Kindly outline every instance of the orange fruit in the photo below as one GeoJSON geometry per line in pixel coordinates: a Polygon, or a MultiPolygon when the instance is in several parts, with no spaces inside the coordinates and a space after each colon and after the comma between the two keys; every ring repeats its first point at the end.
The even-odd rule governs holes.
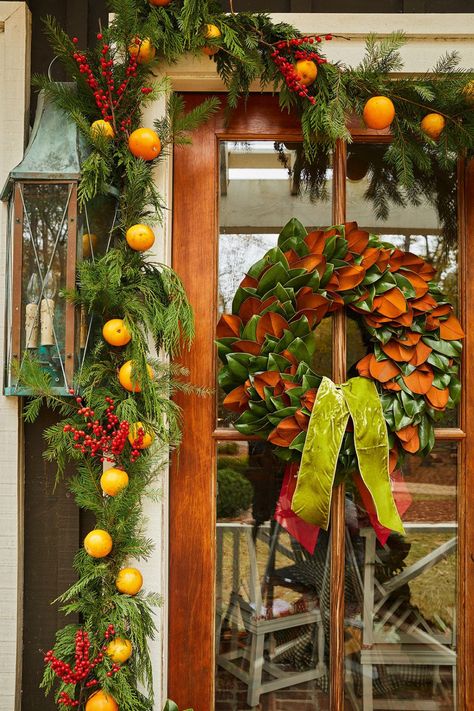
{"type": "MultiPolygon", "coordinates": [[[[132,392],[141,392],[141,385],[135,378],[132,382],[132,372],[133,362],[134,361],[130,360],[123,364],[119,371],[118,375],[120,383],[127,391],[132,392]]],[[[150,380],[154,375],[152,368],[147,364],[147,369],[150,380]]]]}
{"type": "Polygon", "coordinates": [[[136,251],[146,251],[154,244],[155,238],[154,232],[148,225],[142,224],[135,224],[128,229],[126,233],[126,240],[130,248],[134,249],[136,251]]]}
{"type": "Polygon", "coordinates": [[[113,543],[110,535],[108,532],[101,529],[94,529],[87,534],[84,540],[84,547],[89,556],[96,558],[101,558],[106,556],[111,552],[113,543]]]}
{"type": "Polygon", "coordinates": [[[425,116],[422,120],[420,125],[423,132],[429,137],[434,140],[437,140],[441,134],[445,126],[445,120],[443,116],[437,113],[430,113],[425,116]]]}
{"type": "Polygon", "coordinates": [[[109,121],[102,120],[97,120],[92,123],[90,129],[90,133],[93,138],[97,138],[100,134],[109,139],[113,138],[115,134],[112,126],[109,121]]]}
{"type": "Polygon", "coordinates": [[[82,242],[83,258],[87,259],[91,256],[92,252],[95,252],[98,240],[97,235],[91,233],[91,234],[86,233],[82,235],[82,242]]]}
{"type": "Polygon", "coordinates": [[[134,156],[141,158],[147,161],[155,159],[161,153],[161,142],[159,137],[155,131],[149,128],[139,128],[132,132],[129,138],[128,144],[131,152],[134,156]]]}
{"type": "Polygon", "coordinates": [[[120,664],[126,662],[130,657],[132,653],[132,645],[130,640],[118,637],[117,637],[108,644],[106,651],[106,654],[111,658],[113,662],[120,664]]]}
{"type": "Polygon", "coordinates": [[[144,432],[142,443],[140,446],[136,445],[136,449],[145,449],[149,447],[152,443],[154,438],[153,434],[147,432],[141,422],[136,422],[132,424],[131,423],[128,438],[133,447],[134,443],[138,436],[138,430],[141,428],[144,432]]]}
{"type": "Polygon", "coordinates": [[[125,346],[131,339],[131,335],[124,322],[123,319],[111,319],[106,322],[103,327],[102,334],[105,341],[111,345],[116,346],[125,346]]]}
{"type": "Polygon", "coordinates": [[[149,0],[149,3],[154,6],[158,6],[163,7],[167,6],[170,4],[171,0],[149,0]]]}
{"type": "Polygon", "coordinates": [[[135,57],[139,64],[146,64],[152,61],[156,54],[156,49],[148,38],[142,40],[136,36],[134,40],[129,46],[128,49],[129,55],[135,57]]]}
{"type": "Polygon", "coordinates": [[[111,467],[103,473],[100,480],[100,484],[103,492],[110,496],[114,497],[115,496],[128,486],[129,480],[128,474],[124,471],[115,467],[111,467]]]}
{"type": "Polygon", "coordinates": [[[464,87],[462,92],[464,96],[466,102],[469,106],[473,106],[474,104],[474,80],[470,80],[464,87]]]}
{"type": "MultiPolygon", "coordinates": [[[[207,39],[217,39],[221,37],[221,32],[217,26],[213,24],[206,24],[204,28],[204,37],[207,39]]],[[[211,56],[215,54],[219,51],[219,47],[216,45],[211,45],[209,46],[205,46],[201,49],[206,55],[211,56]]]]}
{"type": "Polygon", "coordinates": [[[392,122],[395,116],[395,108],[392,101],[388,97],[382,96],[376,96],[369,99],[364,106],[363,115],[364,122],[368,128],[379,130],[388,128],[392,122]]]}
{"type": "Polygon", "coordinates": [[[105,693],[102,689],[90,696],[86,704],[86,711],[119,711],[118,705],[114,698],[110,695],[105,693]]]}
{"type": "Polygon", "coordinates": [[[313,84],[317,76],[318,70],[317,66],[315,62],[311,60],[298,60],[295,66],[295,71],[301,84],[305,86],[309,86],[313,84]]]}
{"type": "Polygon", "coordinates": [[[129,567],[131,568],[124,568],[120,570],[116,579],[116,586],[120,593],[131,595],[136,595],[142,587],[143,583],[143,577],[138,569],[129,567]]]}

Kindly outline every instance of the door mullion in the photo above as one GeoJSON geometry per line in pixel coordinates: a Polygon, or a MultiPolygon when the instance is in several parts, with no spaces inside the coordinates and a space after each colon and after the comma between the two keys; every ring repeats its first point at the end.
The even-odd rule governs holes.
{"type": "MultiPolygon", "coordinates": [[[[344,659],[344,613],[345,609],[344,592],[345,570],[345,488],[343,483],[334,489],[331,505],[331,595],[330,622],[330,711],[339,711],[344,708],[344,686],[345,676],[344,659]]],[[[346,201],[346,143],[340,140],[336,144],[333,161],[333,224],[340,224],[345,221],[346,201]]],[[[332,364],[333,378],[335,382],[344,382],[346,378],[346,314],[342,310],[335,313],[333,318],[332,345],[332,364]]]]}

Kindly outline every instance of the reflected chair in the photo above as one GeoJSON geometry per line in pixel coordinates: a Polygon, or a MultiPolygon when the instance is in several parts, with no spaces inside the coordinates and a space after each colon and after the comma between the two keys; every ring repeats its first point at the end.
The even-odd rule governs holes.
{"type": "MultiPolygon", "coordinates": [[[[274,586],[297,587],[301,593],[305,583],[296,579],[293,574],[297,565],[294,552],[280,541],[281,527],[277,524],[267,524],[258,528],[254,538],[253,526],[236,523],[219,523],[217,529],[217,577],[218,599],[222,599],[224,551],[224,534],[230,534],[232,541],[232,589],[227,609],[217,609],[216,632],[217,664],[242,681],[247,687],[247,704],[252,707],[257,706],[262,694],[321,678],[328,674],[324,661],[325,637],[320,607],[301,611],[296,608],[290,612],[275,616],[274,586]],[[295,669],[284,663],[291,653],[296,654],[303,641],[312,651],[305,670],[295,669]],[[256,541],[268,544],[268,556],[262,585],[258,568],[256,541]],[[230,650],[220,651],[221,632],[224,624],[230,627],[230,650]],[[296,563],[280,570],[274,569],[277,551],[296,563]],[[240,561],[242,540],[245,553],[248,557],[248,579],[242,579],[240,561]],[[248,591],[245,598],[241,593],[246,586],[248,591]]],[[[325,561],[321,574],[329,576],[328,566],[325,561]]]]}
{"type": "MultiPolygon", "coordinates": [[[[363,602],[363,632],[361,654],[363,711],[383,709],[419,711],[433,711],[447,708],[446,701],[452,704],[451,708],[456,709],[456,679],[455,622],[452,631],[438,619],[436,626],[424,617],[416,607],[406,603],[407,597],[400,594],[404,586],[456,551],[457,537],[453,537],[381,584],[376,577],[376,566],[381,563],[377,550],[375,533],[372,528],[362,529],[361,534],[366,539],[364,563],[363,602]],[[431,680],[433,684],[433,694],[439,693],[443,700],[404,699],[389,699],[390,694],[394,689],[394,679],[384,679],[385,667],[390,667],[393,676],[399,674],[405,684],[431,680]],[[449,667],[452,671],[453,692],[450,696],[444,689],[439,671],[441,667],[449,667]],[[375,684],[379,693],[385,689],[382,699],[373,697],[375,684]]],[[[457,527],[456,523],[438,524],[426,524],[409,523],[405,525],[407,533],[456,533],[457,527]]]]}

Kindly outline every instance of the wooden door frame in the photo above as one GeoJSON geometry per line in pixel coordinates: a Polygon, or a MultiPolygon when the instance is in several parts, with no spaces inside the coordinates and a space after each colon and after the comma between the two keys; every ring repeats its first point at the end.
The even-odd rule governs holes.
{"type": "MultiPolygon", "coordinates": [[[[183,409],[184,420],[183,441],[178,454],[173,457],[170,484],[169,658],[168,694],[183,708],[193,707],[194,711],[210,711],[214,706],[215,636],[215,500],[216,442],[225,432],[215,429],[214,398],[209,398],[207,407],[198,395],[176,395],[176,401],[183,409]]],[[[222,110],[194,134],[192,146],[174,148],[173,224],[172,265],[182,278],[195,312],[196,336],[191,350],[180,359],[188,370],[193,383],[212,389],[216,382],[216,357],[211,345],[215,338],[217,303],[217,278],[219,163],[218,143],[223,140],[300,140],[301,132],[297,117],[279,110],[277,98],[266,95],[253,95],[244,107],[235,111],[227,124],[222,110]],[[198,279],[203,264],[212,278],[198,279]]],[[[460,710],[474,708],[474,677],[463,672],[474,655],[467,656],[464,651],[474,649],[474,601],[467,592],[474,588],[474,517],[469,521],[466,514],[474,505],[474,487],[468,487],[467,464],[474,456],[474,399],[469,403],[470,375],[468,365],[473,352],[474,280],[467,275],[467,264],[474,264],[474,244],[466,237],[474,232],[474,202],[464,198],[466,194],[474,195],[474,164],[459,169],[460,276],[465,288],[460,289],[460,311],[467,334],[463,367],[463,401],[461,429],[437,431],[438,438],[460,441],[458,496],[459,541],[458,574],[459,645],[458,680],[460,710]]],[[[342,680],[344,673],[343,640],[340,627],[336,637],[336,625],[332,624],[332,653],[331,678],[342,680]]],[[[342,486],[333,500],[333,529],[342,550],[344,538],[344,492],[342,486]]],[[[357,142],[389,142],[388,132],[377,132],[362,128],[356,121],[351,129],[357,142]]],[[[343,576],[336,581],[336,598],[332,600],[332,621],[343,616],[343,576]]],[[[333,219],[336,224],[344,220],[344,182],[341,178],[338,187],[339,200],[333,202],[333,219]]],[[[336,379],[344,379],[345,354],[340,352],[333,355],[333,372],[336,379]]],[[[205,94],[187,94],[185,103],[191,108],[204,99],[205,94]]],[[[337,711],[344,706],[341,694],[331,696],[331,710],[337,711]]],[[[339,144],[334,158],[342,165],[345,159],[344,144],[339,144]]],[[[335,326],[335,331],[345,327],[342,313],[335,326]]],[[[236,432],[234,439],[247,439],[236,432]]]]}

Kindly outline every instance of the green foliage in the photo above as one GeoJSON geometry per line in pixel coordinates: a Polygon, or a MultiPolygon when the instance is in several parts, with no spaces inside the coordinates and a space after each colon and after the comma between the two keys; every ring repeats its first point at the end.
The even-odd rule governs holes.
{"type": "MultiPolygon", "coordinates": [[[[294,185],[309,185],[313,198],[326,199],[326,174],[336,140],[351,138],[346,123],[354,114],[361,115],[366,100],[377,93],[392,97],[396,110],[392,143],[386,152],[384,165],[370,165],[368,194],[379,216],[387,214],[388,202],[418,204],[421,195],[436,204],[442,221],[454,232],[450,212],[455,195],[447,189],[458,155],[471,152],[474,144],[474,115],[464,88],[473,75],[461,69],[456,53],[449,53],[424,77],[392,77],[403,68],[399,50],[405,40],[399,32],[380,40],[370,35],[362,62],[354,68],[320,63],[317,79],[310,89],[311,101],[289,89],[274,59],[275,44],[302,37],[290,24],[275,24],[267,14],[223,12],[214,0],[176,0],[166,8],[153,7],[145,0],[109,0],[114,19],[96,45],[80,51],[52,17],[45,19],[45,32],[71,83],[56,83],[43,76],[33,80],[78,126],[84,145],[79,201],[81,208],[111,193],[119,195],[119,219],[111,237],[112,247],[107,253],[80,264],[77,290],[65,296],[84,308],[91,323],[92,347],[74,385],[99,422],[105,422],[108,398],[114,399],[116,416],[122,421],[139,422],[155,434],[155,444],[134,460],[129,442],[113,462],[129,472],[129,486],[115,497],[103,497],[99,482],[103,463],[84,453],[66,428],[84,428],[79,402],[54,395],[50,381],[32,357],[21,362],[21,380],[33,393],[24,410],[28,422],[37,416],[42,403],[58,411],[62,420],[45,431],[47,459],[56,462],[60,476],[71,461],[76,468],[68,483],[78,505],[94,514],[98,526],[110,531],[114,544],[110,556],[96,561],[80,549],[74,561],[78,581],[58,599],[65,613],[79,615],[98,653],[108,624],[133,641],[134,654],[120,672],[110,677],[100,671],[99,684],[116,698],[122,711],[150,711],[153,701],[147,640],[154,636],[153,607],[161,602],[156,594],[141,592],[133,597],[119,594],[115,587],[116,572],[131,559],[147,558],[152,548],[141,513],[144,496],[153,495],[161,463],[180,438],[180,412],[172,397],[177,390],[205,394],[186,383],[186,371],[156,358],[156,353],[174,358],[182,345],[189,346],[194,332],[193,316],[180,279],[171,269],[127,248],[125,230],[136,223],[161,224],[166,204],[157,189],[152,169],[169,153],[171,145],[190,143],[190,134],[217,111],[218,101],[210,98],[187,113],[183,99],[173,94],[167,79],[159,80],[146,64],[131,70],[127,47],[135,37],[149,38],[157,49],[157,60],[174,62],[186,51],[200,53],[206,42],[204,24],[216,24],[222,36],[210,42],[220,49],[211,59],[226,87],[229,111],[249,95],[253,83],[274,87],[281,109],[296,112],[301,121],[303,142],[292,170],[294,185]],[[142,124],[142,109],[160,96],[166,98],[166,112],[153,123],[164,149],[153,162],[134,157],[128,149],[128,135],[142,124]],[[113,138],[90,135],[90,124],[105,116],[73,54],[82,54],[108,97],[113,138]],[[133,338],[125,348],[109,348],[100,335],[105,319],[123,317],[133,338]],[[419,128],[423,115],[436,110],[446,117],[446,127],[439,141],[428,139],[419,128]],[[133,362],[132,380],[141,384],[141,392],[127,393],[120,385],[116,372],[127,359],[133,362]],[[115,87],[126,87],[114,103],[100,64],[106,42],[115,87]],[[435,199],[444,190],[450,198],[442,207],[435,199]],[[153,368],[153,379],[148,376],[147,365],[153,368]]],[[[227,457],[219,466],[219,514],[230,516],[249,507],[253,488],[237,467],[237,458],[227,457]]],[[[310,371],[311,347],[302,323],[285,346],[300,362],[297,376],[307,388],[319,386],[318,377],[310,371]]],[[[401,423],[410,415],[419,424],[422,447],[430,448],[430,422],[437,415],[431,407],[415,413],[404,411],[403,394],[386,396],[401,423]]],[[[459,396],[459,384],[449,366],[449,355],[435,349],[432,358],[440,385],[450,379],[450,406],[459,396]]],[[[56,634],[55,653],[64,659],[73,662],[76,625],[68,625],[56,634]]],[[[232,368],[224,389],[248,377],[242,354],[223,353],[232,368]]],[[[47,666],[43,682],[46,692],[77,691],[60,684],[47,666]]],[[[281,237],[288,249],[297,245],[302,235],[294,222],[281,237]]],[[[262,417],[261,402],[245,421],[238,426],[247,435],[262,417]]],[[[341,259],[346,240],[332,240],[326,261],[341,259]]],[[[277,423],[274,402],[266,425],[258,431],[264,437],[277,423]]],[[[305,42],[305,50],[316,50],[322,60],[321,44],[305,42]]],[[[295,388],[288,390],[292,406],[299,407],[295,388]]],[[[168,700],[164,711],[178,711],[176,704],[168,700]]],[[[300,440],[292,442],[293,455],[303,447],[300,440]]],[[[89,692],[82,689],[80,696],[81,711],[89,692]]],[[[342,449],[352,452],[350,434],[342,449]]],[[[281,161],[285,161],[283,144],[277,144],[281,161]]]]}
{"type": "Polygon", "coordinates": [[[217,505],[217,518],[228,518],[233,517],[248,509],[252,501],[253,495],[253,487],[246,477],[238,471],[231,468],[219,468],[217,475],[218,488],[217,505]]]}

